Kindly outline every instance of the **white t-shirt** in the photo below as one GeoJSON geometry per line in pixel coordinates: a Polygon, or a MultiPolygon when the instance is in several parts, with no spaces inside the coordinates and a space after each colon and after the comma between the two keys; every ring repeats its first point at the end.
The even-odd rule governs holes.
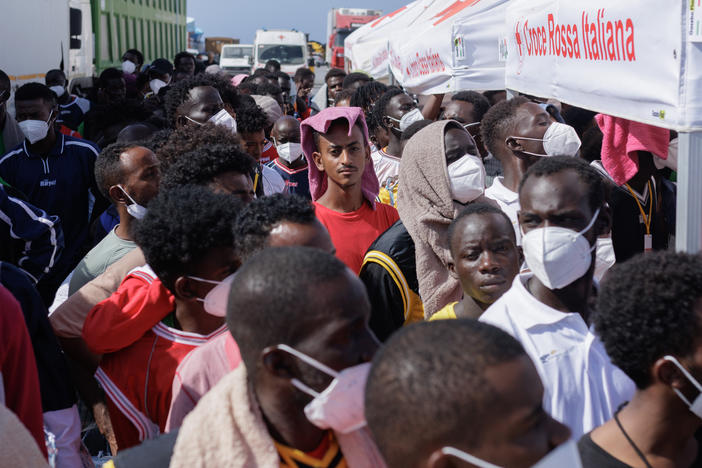
{"type": "Polygon", "coordinates": [[[393,186],[399,177],[399,173],[400,159],[387,154],[381,149],[372,152],[371,156],[375,172],[381,187],[393,186]],[[388,178],[391,181],[388,183],[388,178]]]}
{"type": "Polygon", "coordinates": [[[500,208],[509,218],[512,223],[515,233],[517,241],[517,245],[521,245],[521,234],[519,226],[517,214],[520,209],[518,193],[512,191],[505,187],[502,182],[505,179],[502,177],[495,177],[492,184],[485,192],[485,196],[490,199],[496,201],[500,208]]]}
{"type": "Polygon", "coordinates": [[[525,283],[533,274],[523,273],[516,277],[511,288],[486,311],[479,320],[499,327],[515,337],[523,346],[535,365],[544,385],[543,407],[551,416],[567,425],[571,429],[575,440],[610,419],[621,403],[629,400],[635,392],[635,385],[619,368],[612,364],[601,342],[578,313],[563,313],[540,302],[526,290],[525,283]]]}

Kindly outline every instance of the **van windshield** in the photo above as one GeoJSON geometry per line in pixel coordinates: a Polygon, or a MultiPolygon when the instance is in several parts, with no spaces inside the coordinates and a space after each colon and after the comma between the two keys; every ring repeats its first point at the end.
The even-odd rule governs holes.
{"type": "Polygon", "coordinates": [[[222,47],[222,53],[221,58],[242,58],[245,56],[252,56],[253,47],[222,47]]]}
{"type": "Polygon", "coordinates": [[[304,54],[303,47],[298,45],[263,44],[258,44],[258,61],[263,62],[274,59],[281,63],[281,65],[300,65],[304,63],[304,54]]]}

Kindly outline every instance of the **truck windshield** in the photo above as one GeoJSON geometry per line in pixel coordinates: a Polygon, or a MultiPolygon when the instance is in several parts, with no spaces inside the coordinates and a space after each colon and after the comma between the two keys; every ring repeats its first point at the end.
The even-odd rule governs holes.
{"type": "Polygon", "coordinates": [[[351,29],[341,29],[343,30],[338,30],[336,33],[334,44],[335,47],[344,47],[344,42],[347,37],[353,32],[351,29]]]}
{"type": "Polygon", "coordinates": [[[242,58],[245,56],[252,56],[252,47],[222,47],[222,53],[221,58],[242,58]]]}
{"type": "Polygon", "coordinates": [[[277,60],[283,65],[296,65],[304,63],[304,56],[303,47],[298,45],[261,44],[258,47],[258,62],[264,62],[273,59],[277,60]]]}

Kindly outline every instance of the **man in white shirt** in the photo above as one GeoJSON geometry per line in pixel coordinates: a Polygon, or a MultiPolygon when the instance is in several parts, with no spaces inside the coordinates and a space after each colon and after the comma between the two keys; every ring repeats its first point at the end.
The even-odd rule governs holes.
{"type": "Polygon", "coordinates": [[[605,201],[603,180],[596,171],[579,159],[567,157],[543,158],[526,172],[519,191],[521,206],[518,216],[520,225],[525,234],[522,239],[526,262],[531,272],[517,275],[512,287],[481,316],[481,321],[501,327],[520,341],[534,362],[545,386],[544,407],[553,417],[569,426],[576,438],[609,420],[620,405],[634,394],[634,384],[622,371],[612,364],[602,344],[588,324],[589,316],[588,304],[593,290],[594,252],[597,236],[608,232],[611,222],[611,212],[605,201]]]}
{"type": "Polygon", "coordinates": [[[510,100],[501,101],[488,110],[481,122],[481,131],[482,139],[490,153],[501,162],[504,176],[494,178],[492,185],[485,192],[485,196],[496,201],[501,209],[508,215],[515,229],[518,244],[522,244],[517,218],[519,207],[518,185],[527,169],[542,158],[539,154],[546,156],[541,139],[553,121],[548,113],[537,104],[523,97],[518,97],[510,100]]]}

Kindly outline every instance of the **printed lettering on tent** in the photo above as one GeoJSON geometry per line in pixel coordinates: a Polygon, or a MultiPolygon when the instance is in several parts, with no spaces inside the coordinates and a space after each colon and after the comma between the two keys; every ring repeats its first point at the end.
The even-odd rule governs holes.
{"type": "Polygon", "coordinates": [[[696,93],[696,80],[688,80],[693,76],[699,77],[699,48],[686,40],[684,28],[687,12],[686,1],[661,3],[654,0],[643,0],[614,2],[603,0],[512,0],[506,12],[507,46],[506,87],[529,94],[551,97],[573,105],[662,127],[683,129],[700,128],[702,120],[686,105],[696,93]]]}

